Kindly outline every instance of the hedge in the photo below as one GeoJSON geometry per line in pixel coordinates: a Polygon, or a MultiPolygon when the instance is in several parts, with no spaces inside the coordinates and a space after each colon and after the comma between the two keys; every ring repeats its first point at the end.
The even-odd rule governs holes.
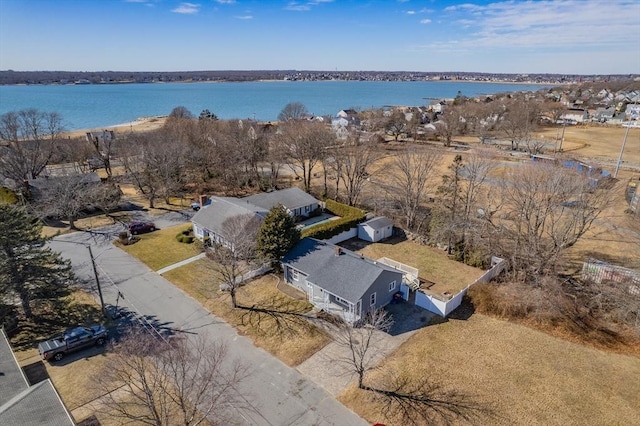
{"type": "Polygon", "coordinates": [[[323,223],[318,225],[313,226],[302,231],[302,237],[308,237],[320,239],[327,239],[339,234],[350,229],[365,220],[366,215],[364,211],[329,199],[325,201],[326,206],[325,210],[332,214],[340,217],[340,219],[323,223]]]}

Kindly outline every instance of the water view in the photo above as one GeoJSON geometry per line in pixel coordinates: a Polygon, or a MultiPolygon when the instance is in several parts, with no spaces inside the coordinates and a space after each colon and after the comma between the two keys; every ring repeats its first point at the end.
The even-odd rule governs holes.
{"type": "Polygon", "coordinates": [[[63,117],[67,128],[71,130],[101,127],[130,122],[141,117],[167,115],[175,106],[184,106],[196,115],[206,108],[222,119],[249,118],[265,121],[275,120],[281,109],[289,102],[302,102],[310,112],[316,115],[334,114],[342,109],[351,108],[369,109],[391,105],[425,105],[443,98],[453,98],[459,92],[468,97],[472,97],[503,92],[539,90],[545,86],[530,84],[510,84],[467,82],[433,82],[321,81],[296,82],[286,81],[260,81],[237,83],[188,83],[65,85],[0,86],[0,114],[28,108],[35,108],[43,111],[60,113],[63,117]]]}

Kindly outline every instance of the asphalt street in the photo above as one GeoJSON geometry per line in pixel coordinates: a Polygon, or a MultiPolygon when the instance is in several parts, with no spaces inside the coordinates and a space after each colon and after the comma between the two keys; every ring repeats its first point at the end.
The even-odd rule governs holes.
{"type": "MultiPolygon", "coordinates": [[[[238,391],[242,394],[246,402],[246,407],[232,407],[234,417],[239,425],[366,425],[364,421],[336,400],[322,388],[294,369],[287,366],[267,352],[254,346],[248,338],[238,335],[234,328],[208,312],[197,302],[154,271],[112,244],[118,232],[122,231],[122,225],[115,225],[92,232],[79,232],[57,237],[50,242],[51,247],[71,260],[80,284],[97,296],[97,289],[87,246],[91,246],[99,276],[105,304],[113,311],[117,305],[119,311],[130,312],[129,319],[133,317],[143,322],[151,332],[165,335],[178,334],[191,338],[200,335],[210,340],[225,343],[231,359],[238,360],[250,368],[251,375],[240,384],[238,391]]],[[[171,214],[159,219],[154,219],[159,228],[185,222],[185,217],[179,214],[171,214]]]]}

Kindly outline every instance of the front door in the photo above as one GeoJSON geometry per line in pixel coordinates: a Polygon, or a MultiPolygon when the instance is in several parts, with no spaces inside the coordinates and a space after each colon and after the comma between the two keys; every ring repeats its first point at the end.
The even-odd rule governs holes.
{"type": "Polygon", "coordinates": [[[308,299],[309,301],[313,302],[313,284],[307,282],[307,287],[308,299]]]}

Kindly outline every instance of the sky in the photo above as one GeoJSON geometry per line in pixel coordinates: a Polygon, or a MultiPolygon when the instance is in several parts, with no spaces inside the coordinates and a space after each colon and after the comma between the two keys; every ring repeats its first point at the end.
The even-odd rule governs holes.
{"type": "Polygon", "coordinates": [[[31,71],[168,71],[249,70],[395,71],[584,74],[640,74],[640,0],[474,1],[434,0],[299,0],[291,1],[243,0],[0,0],[0,70],[31,71]]]}

